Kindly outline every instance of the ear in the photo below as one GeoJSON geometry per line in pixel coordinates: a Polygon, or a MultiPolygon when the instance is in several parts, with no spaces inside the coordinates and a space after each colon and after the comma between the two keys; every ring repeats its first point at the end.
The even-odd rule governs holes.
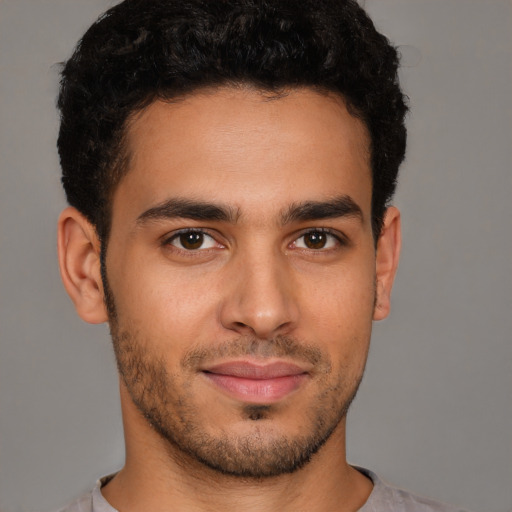
{"type": "Polygon", "coordinates": [[[91,323],[101,323],[108,320],[103,298],[103,289],[101,277],[100,252],[100,243],[95,229],[91,224],[79,211],[72,207],[68,207],[61,214],[58,221],[58,254],[61,278],[66,289],[80,317],[85,321],[91,323]]]}
{"type": "Polygon", "coordinates": [[[386,318],[390,311],[390,303],[391,291],[396,271],[398,266],[401,244],[400,213],[398,209],[394,207],[388,207],[384,219],[382,230],[378,240],[376,254],[376,299],[373,318],[379,320],[386,318]]]}

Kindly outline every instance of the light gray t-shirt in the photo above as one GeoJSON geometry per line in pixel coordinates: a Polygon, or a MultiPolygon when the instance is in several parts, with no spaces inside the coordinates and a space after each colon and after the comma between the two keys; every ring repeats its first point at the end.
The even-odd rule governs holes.
{"type": "MultiPolygon", "coordinates": [[[[381,480],[375,473],[363,468],[357,467],[360,472],[364,474],[372,480],[374,487],[367,501],[358,512],[465,512],[463,509],[433,501],[429,499],[420,497],[390,485],[381,480]]],[[[92,492],[85,495],[57,512],[119,512],[106,501],[101,492],[101,487],[109,481],[113,476],[109,476],[99,480],[92,492]]]]}

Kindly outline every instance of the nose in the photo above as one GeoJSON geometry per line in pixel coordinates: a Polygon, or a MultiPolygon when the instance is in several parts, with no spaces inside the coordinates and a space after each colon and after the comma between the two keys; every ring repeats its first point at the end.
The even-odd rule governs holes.
{"type": "Polygon", "coordinates": [[[296,326],[299,315],[298,301],[296,295],[298,291],[294,284],[292,274],[285,260],[285,256],[278,256],[270,254],[260,254],[256,256],[247,258],[240,258],[230,271],[229,282],[225,289],[224,301],[221,306],[220,317],[223,327],[243,335],[251,335],[261,339],[270,339],[277,335],[289,334],[296,326]]]}

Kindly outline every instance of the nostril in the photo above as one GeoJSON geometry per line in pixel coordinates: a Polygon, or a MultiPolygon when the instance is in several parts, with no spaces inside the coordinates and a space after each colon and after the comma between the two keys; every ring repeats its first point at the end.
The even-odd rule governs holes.
{"type": "Polygon", "coordinates": [[[251,327],[245,323],[240,321],[234,321],[232,324],[233,327],[239,329],[251,329],[251,327]]]}

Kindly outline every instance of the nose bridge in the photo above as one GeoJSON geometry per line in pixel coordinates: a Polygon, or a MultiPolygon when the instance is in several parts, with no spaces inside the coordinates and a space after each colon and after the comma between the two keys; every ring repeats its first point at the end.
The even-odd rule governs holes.
{"type": "Polygon", "coordinates": [[[234,259],[230,277],[231,285],[222,308],[222,322],[226,328],[252,334],[260,338],[267,338],[288,332],[295,326],[298,316],[298,307],[292,280],[291,269],[287,263],[286,256],[274,247],[264,247],[260,246],[251,250],[240,251],[234,259]]]}

